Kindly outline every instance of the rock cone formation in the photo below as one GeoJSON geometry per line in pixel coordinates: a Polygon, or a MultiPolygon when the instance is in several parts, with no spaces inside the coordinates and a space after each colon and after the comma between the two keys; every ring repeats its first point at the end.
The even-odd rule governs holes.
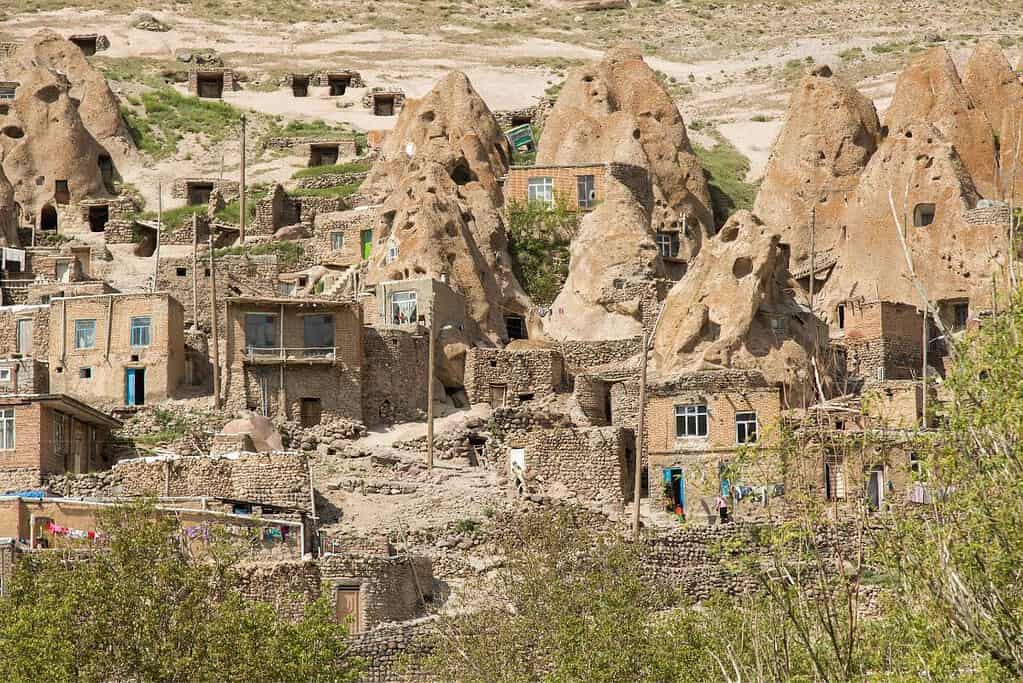
{"type": "Polygon", "coordinates": [[[6,246],[17,247],[21,245],[17,234],[18,220],[18,208],[15,200],[13,188],[3,171],[0,166],[0,246],[6,246]]]}
{"type": "Polygon", "coordinates": [[[1015,191],[1016,205],[1023,199],[1023,161],[1016,157],[1023,157],[1023,145],[1017,151],[1017,141],[1020,135],[1020,127],[1023,122],[1023,85],[998,44],[991,41],[983,41],[974,51],[964,69],[963,84],[977,106],[985,115],[998,137],[1000,144],[1000,198],[1007,198],[1015,191]]]}
{"type": "Polygon", "coordinates": [[[43,206],[57,202],[56,181],[66,181],[70,202],[107,194],[99,159],[105,157],[115,164],[133,150],[131,139],[121,119],[117,102],[101,73],[88,64],[78,47],[50,31],[43,31],[25,43],[3,66],[3,80],[18,83],[15,97],[5,115],[0,116],[0,146],[4,151],[3,168],[14,187],[15,195],[28,219],[36,222],[43,206]]]}
{"type": "Polygon", "coordinates": [[[615,160],[615,149],[623,143],[622,134],[637,135],[644,157],[642,164],[650,172],[654,201],[650,226],[653,231],[682,231],[684,214],[689,234],[682,237],[679,257],[685,259],[695,255],[714,227],[709,190],[702,168],[692,149],[681,114],[653,71],[643,60],[639,52],[629,48],[611,49],[602,60],[580,67],[569,75],[546,122],[537,155],[537,165],[554,165],[609,162],[615,160]],[[632,127],[621,122],[624,116],[635,121],[632,127]]]}
{"type": "Polygon", "coordinates": [[[760,219],[780,233],[783,241],[790,245],[793,266],[806,260],[810,251],[810,226],[813,219],[815,250],[824,251],[834,247],[840,236],[840,226],[837,219],[850,192],[855,189],[861,173],[876,150],[881,138],[880,124],[873,103],[854,88],[833,77],[829,68],[821,67],[802,79],[792,95],[784,124],[772,151],[753,210],[760,219]]]}
{"type": "Polygon", "coordinates": [[[891,106],[884,116],[884,123],[890,131],[905,130],[922,121],[932,125],[952,144],[982,197],[997,198],[996,157],[993,128],[982,110],[977,107],[961,81],[950,55],[943,47],[935,47],[924,53],[905,68],[899,77],[891,106]]]}
{"type": "Polygon", "coordinates": [[[503,201],[498,179],[506,173],[511,153],[497,121],[463,73],[449,73],[423,99],[407,100],[395,127],[363,187],[363,193],[385,203],[381,209],[382,225],[374,231],[374,246],[367,282],[373,282],[421,277],[446,278],[450,286],[466,298],[469,316],[478,323],[482,335],[494,342],[506,337],[505,314],[527,316],[531,303],[512,272],[501,208],[503,201]]]}
{"type": "Polygon", "coordinates": [[[909,276],[889,203],[890,191],[903,224],[916,269],[933,301],[969,296],[973,306],[990,299],[992,277],[1004,266],[1004,227],[967,218],[980,198],[968,172],[955,147],[934,128],[921,122],[905,128],[893,131],[871,161],[840,220],[847,228],[833,272],[820,274],[828,279],[819,283],[815,309],[832,318],[838,304],[851,299],[895,301],[920,304],[920,298],[909,276]]]}
{"type": "Polygon", "coordinates": [[[733,215],[715,238],[709,240],[684,277],[672,288],[665,301],[663,313],[653,341],[653,365],[661,377],[702,370],[726,368],[759,370],[769,382],[783,382],[789,403],[796,405],[813,394],[813,377],[807,370],[816,344],[827,340],[827,332],[814,318],[794,301],[788,291],[792,286],[788,272],[787,253],[778,235],[746,210],[733,215]],[[770,325],[774,316],[785,320],[787,333],[775,333],[770,325]]]}

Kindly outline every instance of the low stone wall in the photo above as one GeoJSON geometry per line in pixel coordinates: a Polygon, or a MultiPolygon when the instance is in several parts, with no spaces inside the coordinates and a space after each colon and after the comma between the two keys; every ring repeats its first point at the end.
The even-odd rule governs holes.
{"type": "Polygon", "coordinates": [[[133,220],[111,219],[106,224],[104,228],[104,237],[107,244],[127,244],[137,242],[134,227],[135,223],[133,220]]]}
{"type": "Polygon", "coordinates": [[[41,488],[42,483],[41,474],[39,468],[20,468],[0,471],[0,493],[4,493],[41,488]]]}
{"type": "Polygon", "coordinates": [[[963,219],[969,225],[990,225],[1007,226],[1009,222],[1010,211],[1008,204],[999,204],[999,205],[968,210],[963,213],[963,219]]]}
{"type": "Polygon", "coordinates": [[[397,680],[406,681],[418,681],[433,680],[422,672],[417,663],[432,654],[433,650],[429,634],[437,617],[427,617],[398,624],[387,624],[368,632],[355,636],[350,643],[350,654],[364,659],[366,667],[360,679],[365,683],[386,683],[397,680]]]}
{"type": "Polygon", "coordinates": [[[268,505],[310,510],[311,506],[308,469],[304,454],[286,452],[266,454],[244,454],[234,458],[189,457],[169,458],[148,458],[123,461],[114,465],[111,485],[119,494],[128,496],[155,495],[182,497],[196,497],[207,496],[241,500],[268,505]]]}
{"type": "MultiPolygon", "coordinates": [[[[187,199],[187,189],[189,183],[195,183],[212,184],[214,190],[219,191],[225,202],[229,202],[239,198],[239,182],[235,180],[228,180],[220,178],[178,178],[173,181],[171,189],[171,197],[177,199],[187,199]]],[[[225,83],[225,90],[229,90],[225,83]]]]}
{"type": "Polygon", "coordinates": [[[564,359],[566,367],[571,370],[587,369],[612,364],[622,364],[639,353],[642,342],[642,337],[624,339],[597,341],[562,341],[557,344],[557,348],[564,359]]]}
{"type": "Polygon", "coordinates": [[[364,181],[368,174],[367,172],[358,172],[354,173],[331,173],[299,178],[296,184],[299,189],[324,189],[353,184],[360,184],[364,181]]]}

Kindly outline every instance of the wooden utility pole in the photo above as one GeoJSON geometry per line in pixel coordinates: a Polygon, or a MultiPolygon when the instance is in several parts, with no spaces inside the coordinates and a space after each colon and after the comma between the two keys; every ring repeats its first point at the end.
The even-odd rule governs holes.
{"type": "Polygon", "coordinates": [[[633,518],[632,525],[634,535],[638,536],[640,529],[640,506],[642,471],[642,467],[645,451],[645,410],[647,375],[647,358],[649,351],[649,333],[644,331],[641,350],[638,422],[636,437],[636,454],[634,470],[633,511],[633,518]]]}
{"type": "Polygon", "coordinates": [[[810,234],[810,266],[809,289],[809,307],[812,314],[814,307],[815,263],[815,224],[816,208],[814,205],[811,209],[810,234]]]}
{"type": "Polygon", "coordinates": [[[210,294],[213,370],[213,380],[214,402],[215,409],[221,409],[219,349],[219,340],[217,306],[215,255],[213,230],[210,230],[209,241],[210,275],[210,294]]]}
{"type": "Polygon", "coordinates": [[[156,242],[154,254],[155,258],[153,281],[151,291],[155,292],[157,288],[157,283],[159,275],[159,266],[160,252],[162,227],[162,182],[158,182],[158,216],[156,242]]]}
{"type": "Polygon", "coordinates": [[[198,240],[198,216],[193,213],[192,220],[192,226],[193,236],[192,245],[193,249],[192,260],[192,302],[193,324],[196,329],[199,329],[198,300],[197,290],[198,286],[197,274],[198,268],[197,250],[198,240]]]}
{"type": "Polygon", "coordinates": [[[241,156],[240,175],[239,218],[239,239],[240,243],[244,244],[246,235],[246,126],[247,120],[244,114],[241,117],[241,156]]]}
{"type": "Polygon", "coordinates": [[[929,315],[929,302],[924,298],[923,305],[922,340],[923,344],[922,357],[922,425],[925,430],[928,426],[927,415],[927,402],[928,384],[927,379],[929,336],[929,315]]]}
{"type": "Polygon", "coordinates": [[[431,298],[429,313],[428,370],[427,405],[427,462],[428,470],[432,471],[434,459],[434,385],[435,363],[435,336],[434,305],[431,298]]]}

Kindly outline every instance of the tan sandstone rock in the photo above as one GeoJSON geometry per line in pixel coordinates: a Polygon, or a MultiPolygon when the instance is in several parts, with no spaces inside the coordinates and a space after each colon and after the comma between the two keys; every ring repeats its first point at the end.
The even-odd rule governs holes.
{"type": "Polygon", "coordinates": [[[645,159],[642,164],[650,171],[654,203],[650,225],[652,231],[682,230],[683,214],[690,233],[681,239],[680,258],[687,259],[697,253],[703,240],[714,231],[709,189],[701,166],[692,149],[683,119],[669,94],[637,50],[622,47],[610,50],[602,60],[578,68],[569,75],[547,120],[538,150],[537,163],[553,165],[609,162],[615,160],[615,150],[622,142],[621,131],[638,132],[638,139],[645,159]],[[624,116],[632,117],[636,123],[632,130],[619,120],[624,116]]]}
{"type": "Polygon", "coordinates": [[[505,314],[525,316],[531,332],[538,330],[529,300],[512,272],[502,211],[503,198],[498,179],[507,172],[511,150],[496,120],[464,74],[453,72],[442,78],[426,97],[407,100],[392,134],[388,136],[378,160],[362,188],[365,195],[383,202],[381,224],[374,229],[374,246],[367,283],[422,277],[446,278],[450,286],[466,298],[469,317],[478,324],[481,335],[494,343],[506,337],[505,314]]]}
{"type": "Polygon", "coordinates": [[[726,368],[759,370],[769,382],[785,384],[787,399],[794,405],[800,404],[803,397],[810,398],[814,391],[813,376],[807,370],[815,348],[826,341],[827,333],[823,326],[792,298],[786,251],[778,234],[745,210],[732,216],[717,236],[707,242],[684,277],[669,292],[653,342],[653,369],[662,378],[688,372],[726,368]],[[772,317],[784,318],[788,332],[776,333],[771,327],[772,317]]]}
{"type": "Polygon", "coordinates": [[[811,241],[810,228],[813,221],[815,249],[822,251],[834,247],[840,236],[837,217],[880,141],[880,124],[873,103],[851,86],[832,76],[830,69],[821,67],[804,77],[792,93],[784,124],[774,145],[753,210],[758,217],[781,235],[783,242],[791,245],[791,265],[801,264],[808,259],[811,241]]]}
{"type": "Polygon", "coordinates": [[[905,129],[920,121],[926,121],[935,127],[954,147],[981,197],[997,198],[994,131],[983,111],[977,107],[961,81],[953,61],[945,48],[935,47],[922,54],[907,66],[900,75],[891,105],[884,117],[884,123],[890,132],[905,129]]]}

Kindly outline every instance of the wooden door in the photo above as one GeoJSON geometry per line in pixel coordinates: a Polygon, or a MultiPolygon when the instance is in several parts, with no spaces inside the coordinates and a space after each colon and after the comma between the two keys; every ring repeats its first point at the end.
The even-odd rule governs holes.
{"type": "Polygon", "coordinates": [[[507,385],[491,385],[490,390],[491,396],[490,398],[491,408],[495,409],[504,407],[506,399],[507,389],[507,385]]]}
{"type": "Polygon", "coordinates": [[[361,604],[359,587],[355,586],[343,586],[336,589],[335,616],[338,622],[347,623],[350,631],[354,633],[360,631],[360,618],[361,604]]]}

